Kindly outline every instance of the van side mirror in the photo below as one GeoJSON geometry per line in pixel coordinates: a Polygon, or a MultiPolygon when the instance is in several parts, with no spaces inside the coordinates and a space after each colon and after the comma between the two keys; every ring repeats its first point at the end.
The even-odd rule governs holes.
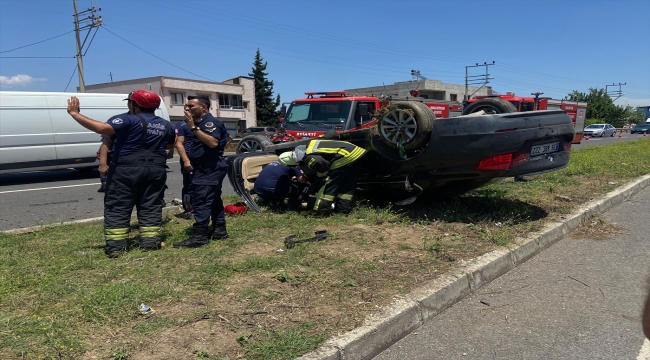
{"type": "Polygon", "coordinates": [[[369,112],[369,108],[368,104],[362,103],[357,105],[357,115],[360,116],[364,116],[362,117],[368,116],[369,112]]]}
{"type": "Polygon", "coordinates": [[[286,105],[282,105],[281,108],[281,116],[282,118],[286,117],[286,113],[287,109],[286,105]]]}

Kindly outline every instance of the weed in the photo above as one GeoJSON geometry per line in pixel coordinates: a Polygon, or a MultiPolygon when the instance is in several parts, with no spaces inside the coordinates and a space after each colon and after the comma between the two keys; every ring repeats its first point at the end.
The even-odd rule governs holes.
{"type": "Polygon", "coordinates": [[[112,358],[114,360],[127,360],[129,356],[130,352],[129,350],[125,349],[119,349],[114,352],[113,351],[112,358]]]}

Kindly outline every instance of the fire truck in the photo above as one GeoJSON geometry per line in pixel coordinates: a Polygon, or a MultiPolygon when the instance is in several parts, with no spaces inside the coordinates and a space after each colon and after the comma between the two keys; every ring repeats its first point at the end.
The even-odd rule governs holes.
{"type": "MultiPolygon", "coordinates": [[[[399,99],[391,96],[351,95],[345,91],[328,91],[326,92],[305,92],[306,97],[292,101],[288,108],[283,104],[282,111],[283,122],[288,133],[297,139],[314,138],[331,131],[339,133],[364,129],[377,125],[378,130],[392,147],[410,150],[421,147],[428,139],[433,120],[437,118],[447,118],[454,114],[460,114],[462,107],[458,102],[417,98],[399,99]],[[379,117],[375,116],[378,111],[390,105],[394,106],[396,110],[379,117]]],[[[237,153],[262,151],[273,143],[260,136],[247,136],[240,141],[237,147],[237,153]]]]}
{"type": "Polygon", "coordinates": [[[462,112],[464,115],[483,110],[487,113],[500,113],[523,112],[541,110],[564,110],[571,119],[576,133],[572,143],[579,144],[583,137],[583,132],[585,124],[587,108],[587,103],[567,100],[558,100],[544,97],[534,96],[535,97],[518,96],[511,92],[504,94],[481,96],[476,96],[468,100],[464,107],[462,112]]]}

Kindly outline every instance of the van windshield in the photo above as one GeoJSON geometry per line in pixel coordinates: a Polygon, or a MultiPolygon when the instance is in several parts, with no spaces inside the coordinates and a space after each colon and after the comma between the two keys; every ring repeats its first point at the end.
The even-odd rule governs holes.
{"type": "Polygon", "coordinates": [[[289,108],[285,117],[285,121],[289,123],[324,123],[345,124],[350,113],[351,103],[350,101],[332,101],[330,102],[293,102],[289,108]]]}

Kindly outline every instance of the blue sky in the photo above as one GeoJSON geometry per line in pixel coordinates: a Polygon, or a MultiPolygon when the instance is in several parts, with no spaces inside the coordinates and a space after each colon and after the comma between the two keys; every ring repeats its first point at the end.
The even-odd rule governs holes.
{"type": "MultiPolygon", "coordinates": [[[[528,0],[382,1],[338,0],[322,1],[228,0],[196,0],[78,0],[79,10],[100,6],[103,23],[84,58],[86,84],[109,82],[111,72],[114,81],[159,75],[220,81],[250,72],[257,47],[268,64],[267,72],[283,102],[301,97],[305,91],[320,91],[380,85],[411,80],[410,70],[418,69],[424,77],[464,85],[465,66],[495,61],[496,65],[489,68],[494,90],[526,95],[538,91],[555,98],[561,98],[574,90],[586,92],[591,87],[602,88],[611,84],[628,83],[620,88],[626,95],[617,100],[616,104],[650,105],[650,0],[599,0],[528,0]],[[120,36],[150,53],[155,57],[128,43],[120,36]]],[[[64,91],[76,65],[74,32],[35,45],[13,50],[72,30],[73,0],[0,0],[0,89],[23,91],[64,91]],[[13,57],[60,57],[66,58],[8,58],[13,57]]],[[[73,91],[79,82],[74,75],[67,91],[73,91]]],[[[480,68],[470,69],[470,75],[480,75],[480,68]]]]}

